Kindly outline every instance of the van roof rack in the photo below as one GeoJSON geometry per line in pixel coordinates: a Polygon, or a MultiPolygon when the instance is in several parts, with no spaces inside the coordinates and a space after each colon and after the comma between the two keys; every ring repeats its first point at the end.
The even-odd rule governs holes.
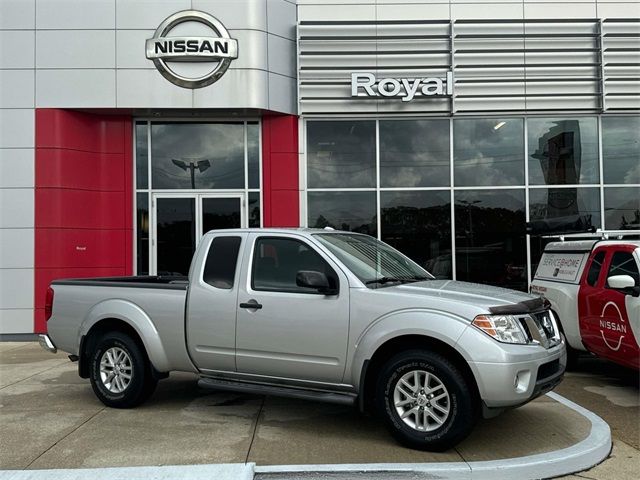
{"type": "Polygon", "coordinates": [[[563,234],[556,234],[542,235],[541,238],[557,238],[563,242],[566,240],[577,240],[581,239],[590,240],[603,240],[616,239],[620,240],[627,236],[640,237],[640,230],[608,230],[598,229],[594,232],[571,233],[563,234]]]}

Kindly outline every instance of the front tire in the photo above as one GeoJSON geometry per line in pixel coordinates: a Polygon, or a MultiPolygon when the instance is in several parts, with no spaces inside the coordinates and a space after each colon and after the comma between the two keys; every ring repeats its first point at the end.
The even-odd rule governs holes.
{"type": "Polygon", "coordinates": [[[109,332],[102,336],[96,343],[90,358],[90,381],[94,392],[101,402],[110,407],[119,408],[131,408],[141,404],[152,394],[158,381],[153,378],[147,358],[144,352],[130,336],[120,332],[109,332]]]}
{"type": "Polygon", "coordinates": [[[420,450],[443,451],[451,448],[464,439],[472,430],[477,420],[479,411],[478,405],[474,404],[475,394],[457,366],[439,354],[422,350],[411,350],[396,355],[385,364],[378,379],[376,393],[377,408],[393,436],[404,445],[420,450]]]}

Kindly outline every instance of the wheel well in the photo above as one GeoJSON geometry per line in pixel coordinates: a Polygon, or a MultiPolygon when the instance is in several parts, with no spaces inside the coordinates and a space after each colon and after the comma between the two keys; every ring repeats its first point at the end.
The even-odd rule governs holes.
{"type": "Polygon", "coordinates": [[[373,408],[375,393],[376,379],[383,365],[391,358],[397,354],[410,349],[419,349],[426,350],[440,354],[456,365],[460,370],[471,389],[475,398],[479,402],[473,402],[479,405],[480,394],[475,378],[467,362],[461,354],[451,346],[440,340],[431,337],[419,335],[405,335],[388,340],[377,349],[371,359],[366,362],[363,368],[364,379],[361,378],[360,405],[361,410],[373,413],[373,408]]]}
{"type": "Polygon", "coordinates": [[[81,340],[79,356],[79,375],[83,378],[89,378],[90,373],[89,370],[90,361],[89,357],[94,348],[96,343],[101,336],[109,332],[120,332],[126,334],[132,338],[140,348],[147,358],[148,362],[148,357],[142,340],[135,329],[123,320],[112,318],[108,318],[98,321],[81,340]]]}

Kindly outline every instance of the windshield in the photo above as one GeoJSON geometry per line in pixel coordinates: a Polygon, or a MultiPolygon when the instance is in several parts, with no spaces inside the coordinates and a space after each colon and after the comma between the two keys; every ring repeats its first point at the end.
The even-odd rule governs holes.
{"type": "Polygon", "coordinates": [[[387,285],[433,279],[432,275],[398,251],[373,237],[357,234],[335,233],[327,234],[322,233],[313,235],[327,248],[369,288],[377,288],[387,285]]]}

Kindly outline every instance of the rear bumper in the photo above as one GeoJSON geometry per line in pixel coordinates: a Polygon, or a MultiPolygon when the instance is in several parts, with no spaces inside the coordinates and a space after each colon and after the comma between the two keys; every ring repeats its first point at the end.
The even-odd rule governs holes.
{"type": "Polygon", "coordinates": [[[57,348],[52,341],[49,336],[45,334],[41,334],[40,336],[39,334],[39,343],[42,348],[47,351],[51,353],[57,353],[57,348]]]}

